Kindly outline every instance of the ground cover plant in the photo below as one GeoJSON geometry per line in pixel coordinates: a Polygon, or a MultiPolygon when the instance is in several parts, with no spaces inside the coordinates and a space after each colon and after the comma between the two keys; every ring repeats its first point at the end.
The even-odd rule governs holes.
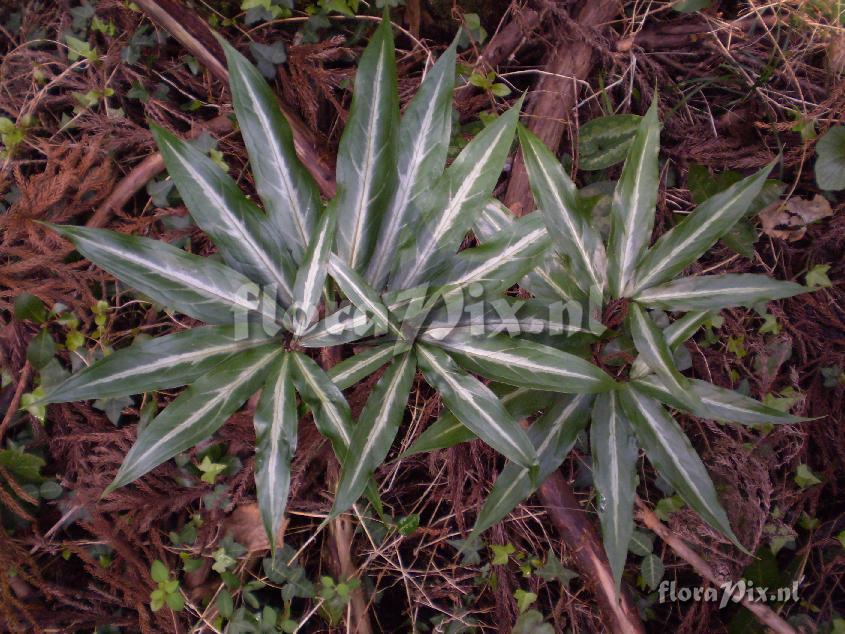
{"type": "Polygon", "coordinates": [[[570,631],[678,629],[682,631],[836,631],[841,625],[836,579],[843,563],[841,513],[834,502],[841,478],[841,252],[839,15],[826,5],[612,7],[601,3],[553,9],[543,4],[441,8],[434,2],[391,3],[390,15],[362,3],[232,3],[212,8],[143,0],[136,5],[80,2],[49,12],[36,2],[3,14],[2,135],[0,306],[3,310],[0,457],[2,624],[11,631],[231,631],[570,631]],[[795,592],[768,605],[689,602],[676,590],[740,579],[795,592]]]}

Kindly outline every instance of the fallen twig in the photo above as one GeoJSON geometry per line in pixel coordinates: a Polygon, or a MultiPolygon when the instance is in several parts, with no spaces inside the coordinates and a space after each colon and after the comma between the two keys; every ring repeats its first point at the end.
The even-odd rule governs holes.
{"type": "MultiPolygon", "coordinates": [[[[638,516],[644,525],[657,535],[674,551],[677,556],[685,561],[703,578],[714,585],[721,585],[725,580],[720,580],[710,566],[689,546],[677,536],[638,498],[636,502],[638,511],[638,516]]],[[[749,600],[744,594],[739,601],[747,609],[763,624],[778,634],[797,634],[796,630],[765,604],[749,600]]]]}

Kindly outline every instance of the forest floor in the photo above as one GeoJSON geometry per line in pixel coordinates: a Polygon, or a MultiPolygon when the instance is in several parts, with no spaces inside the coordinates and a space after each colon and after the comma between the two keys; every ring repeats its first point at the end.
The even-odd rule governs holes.
{"type": "MultiPolygon", "coordinates": [[[[530,599],[554,632],[602,632],[592,592],[534,497],[487,533],[477,556],[460,559],[454,544],[465,536],[503,463],[480,441],[393,461],[438,416],[441,402],[420,380],[412,396],[412,415],[377,479],[394,525],[367,520],[329,531],[314,531],[330,506],[329,483],[338,468],[313,426],[301,429],[284,540],[298,564],[267,577],[266,541],[257,518],[252,474],[254,433],[248,410],[238,413],[206,444],[101,500],[151,405],[137,400],[50,405],[43,422],[15,407],[41,378],[27,360],[27,348],[40,326],[15,316],[15,298],[31,293],[51,310],[59,303],[79,321],[50,325],[57,342],[81,332],[88,346],[124,347],[138,335],[179,331],[182,320],[134,300],[106,274],[55,241],[37,221],[84,224],[190,243],[198,254],[213,248],[189,218],[154,159],[150,122],[201,140],[246,190],[253,190],[241,137],[231,129],[231,94],[205,63],[147,17],[139,6],[120,0],[0,0],[0,113],[5,153],[0,158],[0,517],[0,631],[219,632],[220,588],[229,588],[244,631],[273,631],[269,620],[304,622],[302,632],[345,627],[346,601],[327,598],[347,556],[360,568],[372,631],[508,631],[530,599]],[[182,611],[150,610],[151,564],[158,558],[176,573],[186,604],[182,611]],[[206,455],[227,468],[209,483],[192,465],[206,455]],[[16,447],[33,457],[25,467],[4,461],[16,447]]],[[[524,121],[556,141],[583,186],[618,176],[619,166],[600,171],[577,170],[589,148],[578,132],[587,121],[612,114],[643,114],[656,94],[660,100],[662,177],[656,235],[704,196],[782,155],[771,177],[781,182],[780,206],[751,221],[731,245],[720,243],[701,262],[702,269],[720,272],[766,272],[781,280],[814,280],[816,292],[771,304],[766,314],[744,309],[725,311],[722,325],[699,337],[691,348],[692,374],[815,419],[807,424],[749,429],[682,417],[682,425],[709,467],[742,542],[755,556],[742,555],[650,479],[638,489],[673,533],[692,545],[718,574],[776,588],[799,578],[798,598],[771,607],[799,631],[845,633],[845,194],[821,192],[814,179],[815,142],[829,127],[845,123],[845,31],[840,3],[832,1],[729,1],[508,2],[406,0],[393,9],[402,105],[412,96],[428,61],[447,46],[462,23],[470,34],[458,60],[477,81],[456,91],[456,149],[480,128],[479,115],[502,111],[527,90],[524,121]]],[[[358,3],[343,1],[301,3],[289,17],[275,0],[242,3],[192,1],[179,16],[208,23],[270,70],[278,93],[316,144],[315,159],[330,165],[347,115],[356,60],[381,12],[362,3],[352,18],[326,9],[358,3]]],[[[648,631],[751,632],[763,629],[742,606],[661,599],[640,566],[644,552],[629,556],[626,577],[648,631]]],[[[595,518],[588,449],[580,443],[561,469],[590,517],[595,518]]],[[[689,564],[657,538],[652,545],[666,580],[690,587],[703,584],[689,564]]],[[[532,205],[519,168],[504,173],[496,192],[515,212],[532,205]]],[[[360,411],[372,382],[347,393],[353,412],[360,411]]],[[[72,354],[59,348],[60,365],[70,367],[72,354]]]]}

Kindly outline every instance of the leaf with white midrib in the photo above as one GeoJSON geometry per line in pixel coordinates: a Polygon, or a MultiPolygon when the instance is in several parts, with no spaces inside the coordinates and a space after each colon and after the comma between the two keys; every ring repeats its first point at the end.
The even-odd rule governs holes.
{"type": "Polygon", "coordinates": [[[739,548],[747,553],[734,534],[711,479],[699,456],[678,424],[658,402],[641,393],[630,383],[618,392],[624,410],[648,458],[660,475],[675,488],[685,502],[711,526],[726,536],[739,548]]]}
{"type": "Polygon", "coordinates": [[[342,463],[342,472],[331,513],[334,517],[351,507],[363,492],[371,475],[385,459],[402,420],[416,367],[414,353],[409,351],[395,361],[386,371],[368,398],[367,402],[353,430],[351,442],[342,463]]]}
{"type": "Polygon", "coordinates": [[[611,206],[611,227],[608,252],[608,280],[612,297],[627,297],[628,285],[633,281],[634,271],[651,235],[657,199],[659,174],[658,169],[659,129],[657,102],[655,97],[646,115],[642,119],[636,135],[632,143],[620,177],[615,188],[611,206]]]}
{"type": "Polygon", "coordinates": [[[446,405],[459,420],[485,442],[510,459],[525,467],[534,468],[537,462],[536,453],[524,431],[505,409],[490,389],[470,375],[460,370],[444,352],[418,343],[416,349],[418,361],[427,381],[437,389],[446,405]]]}
{"type": "Polygon", "coordinates": [[[615,392],[597,395],[593,410],[590,437],[594,483],[599,499],[598,506],[604,545],[611,567],[617,591],[620,587],[621,579],[634,526],[633,517],[638,449],[631,427],[622,410],[615,392]]]}
{"type": "Polygon", "coordinates": [[[213,434],[249,397],[259,387],[264,377],[264,371],[279,352],[277,344],[266,344],[240,353],[230,359],[226,364],[216,367],[189,387],[141,431],[136,442],[125,458],[114,480],[106,489],[106,493],[133,481],[179,453],[186,450],[213,434]]]}
{"type": "Polygon", "coordinates": [[[726,234],[745,215],[748,208],[760,192],[774,163],[707,199],[680,223],[659,238],[655,244],[644,256],[637,269],[637,279],[634,292],[668,281],[701,256],[720,238],[726,234]]]}
{"type": "Polygon", "coordinates": [[[699,405],[697,395],[691,391],[689,380],[676,368],[671,349],[665,337],[647,313],[635,303],[630,303],[627,322],[635,346],[641,357],[649,368],[660,376],[664,383],[679,401],[686,404],[689,409],[697,409],[699,405]]]}
{"type": "Polygon", "coordinates": [[[765,275],[751,274],[724,274],[720,275],[704,275],[679,278],[668,283],[638,292],[634,298],[639,303],[650,307],[673,311],[717,310],[737,306],[753,306],[761,302],[790,297],[808,291],[808,288],[796,283],[775,280],[765,275]]]}
{"type": "Polygon", "coordinates": [[[582,393],[602,392],[613,388],[615,384],[613,379],[596,366],[577,356],[552,347],[522,339],[512,338],[502,335],[480,338],[456,335],[439,340],[424,340],[455,355],[459,363],[471,371],[504,383],[541,390],[565,393],[582,393]]]}
{"type": "Polygon", "coordinates": [[[555,404],[528,429],[528,434],[537,451],[540,465],[536,483],[532,482],[529,470],[510,461],[504,466],[478,515],[472,533],[479,534],[501,520],[521,502],[528,498],[545,479],[559,468],[574,445],[579,434],[589,421],[590,407],[593,397],[589,394],[560,397],[555,404]]]}
{"type": "Polygon", "coordinates": [[[578,209],[577,191],[575,186],[563,170],[561,165],[540,139],[520,125],[518,132],[534,196],[550,231],[555,236],[557,245],[571,260],[576,272],[589,278],[589,284],[581,289],[588,292],[590,285],[603,290],[606,283],[605,277],[606,257],[604,246],[598,234],[578,209]]]}
{"type": "Polygon", "coordinates": [[[257,285],[241,274],[220,262],[190,254],[167,243],[142,237],[124,235],[110,230],[71,226],[46,225],[72,241],[81,254],[111,274],[155,301],[180,312],[211,324],[230,325],[234,319],[233,312],[254,313],[259,310],[269,319],[276,320],[278,311],[274,303],[258,302],[245,293],[244,289],[258,290],[257,285]]]}
{"type": "Polygon", "coordinates": [[[269,338],[242,339],[235,336],[235,328],[228,326],[210,326],[196,328],[147,340],[136,341],[130,346],[112,353],[80,371],[73,374],[60,384],[50,389],[41,402],[46,403],[66,402],[91,399],[104,399],[178,387],[193,382],[238,352],[266,343],[269,338]]]}
{"type": "Polygon", "coordinates": [[[294,305],[298,308],[293,330],[293,335],[299,337],[316,317],[321,292],[325,284],[329,257],[335,234],[336,218],[334,208],[330,205],[323,213],[314,231],[312,239],[304,255],[302,265],[297,273],[294,288],[294,305]]]}
{"type": "Polygon", "coordinates": [[[421,212],[417,201],[425,195],[441,172],[445,163],[450,139],[455,66],[456,41],[441,56],[427,75],[401,118],[397,163],[398,180],[379,232],[378,245],[369,264],[366,278],[376,290],[382,288],[394,263],[400,240],[400,231],[421,212]]]}
{"type": "Polygon", "coordinates": [[[432,190],[431,206],[413,232],[413,238],[408,246],[406,259],[400,263],[397,275],[391,280],[390,289],[406,288],[417,284],[426,277],[428,268],[439,264],[435,255],[439,251],[449,254],[456,252],[463,236],[472,226],[483,207],[477,200],[487,201],[502,170],[513,136],[522,99],[518,103],[483,129],[462,151],[432,190]]]}
{"type": "Polygon", "coordinates": [[[254,423],[256,438],[255,484],[262,522],[269,539],[272,550],[283,519],[290,483],[290,464],[296,450],[298,421],[295,392],[291,375],[291,362],[289,353],[283,353],[271,366],[254,414],[254,423]]]}
{"type": "Polygon", "coordinates": [[[300,352],[293,352],[294,368],[293,379],[297,389],[304,402],[311,408],[315,424],[319,432],[331,442],[336,456],[343,458],[351,440],[351,431],[352,421],[349,406],[339,389],[313,360],[300,352]]]}
{"type": "Polygon", "coordinates": [[[360,270],[372,254],[379,226],[395,184],[396,124],[399,118],[396,71],[390,20],[382,20],[362,56],[355,76],[355,88],[346,127],[339,143],[337,170],[338,194],[338,222],[337,245],[338,253],[354,270],[360,270]]]}
{"type": "Polygon", "coordinates": [[[168,171],[193,218],[201,229],[213,240],[229,266],[241,272],[254,281],[266,284],[275,284],[282,302],[287,306],[292,300],[292,276],[293,264],[280,246],[284,236],[278,235],[263,213],[249,201],[231,178],[207,156],[191,145],[160,127],[151,126],[151,130],[164,160],[168,171]]]}
{"type": "Polygon", "coordinates": [[[371,374],[389,362],[399,353],[404,351],[394,343],[388,343],[368,349],[344,360],[332,367],[327,373],[332,382],[342,390],[350,387],[371,374]]]}
{"type": "Polygon", "coordinates": [[[220,38],[227,60],[234,108],[249,157],[258,193],[271,219],[283,235],[290,238],[285,245],[291,252],[296,263],[300,262],[305,249],[310,242],[311,233],[321,204],[317,184],[296,155],[291,127],[280,111],[274,95],[259,71],[224,40],[220,38]]]}

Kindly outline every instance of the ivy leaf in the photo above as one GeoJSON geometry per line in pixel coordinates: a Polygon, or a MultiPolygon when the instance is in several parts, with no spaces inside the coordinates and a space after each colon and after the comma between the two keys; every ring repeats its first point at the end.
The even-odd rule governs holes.
{"type": "Polygon", "coordinates": [[[536,570],[536,575],[547,581],[557,579],[567,589],[571,580],[579,576],[577,573],[563,566],[552,550],[550,549],[547,556],[546,561],[541,567],[536,570]]]}
{"type": "Polygon", "coordinates": [[[508,562],[509,556],[515,553],[515,548],[512,544],[509,543],[502,545],[491,544],[489,549],[493,552],[493,557],[491,561],[492,565],[506,565],[508,562]]]}
{"type": "Polygon", "coordinates": [[[276,72],[276,66],[282,64],[287,61],[287,55],[285,46],[283,40],[279,40],[269,45],[267,45],[256,42],[250,42],[250,49],[256,62],[256,66],[263,76],[268,79],[274,79],[276,72]]]}
{"type": "Polygon", "coordinates": [[[796,483],[802,490],[822,483],[822,480],[812,471],[810,469],[808,465],[803,463],[798,466],[794,479],[796,483]]]}
{"type": "Polygon", "coordinates": [[[641,567],[641,573],[643,582],[652,590],[656,590],[664,575],[665,569],[663,562],[657,555],[650,554],[643,559],[641,567]]]}
{"type": "Polygon", "coordinates": [[[828,288],[832,286],[832,283],[827,274],[831,267],[829,264],[820,264],[815,266],[806,274],[805,281],[806,285],[810,288],[828,288]]]}
{"type": "Polygon", "coordinates": [[[518,609],[520,613],[524,612],[538,599],[538,595],[532,592],[528,592],[520,588],[514,592],[514,596],[517,602],[518,609]]]}

